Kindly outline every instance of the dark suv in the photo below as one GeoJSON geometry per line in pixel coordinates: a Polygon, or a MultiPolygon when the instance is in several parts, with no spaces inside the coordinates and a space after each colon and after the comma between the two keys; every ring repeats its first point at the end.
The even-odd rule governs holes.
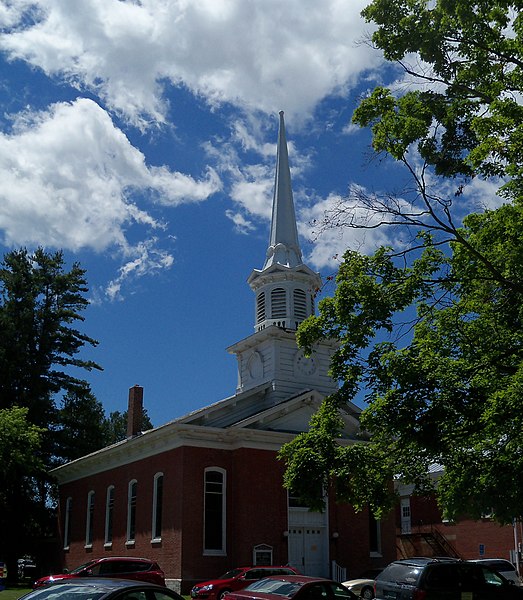
{"type": "Polygon", "coordinates": [[[388,565],[377,577],[375,581],[375,600],[460,600],[467,598],[478,600],[523,600],[523,591],[496,572],[481,564],[448,558],[412,558],[396,561],[388,565]]]}

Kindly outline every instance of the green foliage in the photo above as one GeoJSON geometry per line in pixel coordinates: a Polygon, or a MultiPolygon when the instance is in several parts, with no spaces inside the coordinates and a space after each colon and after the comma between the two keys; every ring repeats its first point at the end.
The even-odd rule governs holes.
{"type": "Polygon", "coordinates": [[[75,357],[85,344],[97,345],[96,341],[88,337],[73,326],[77,321],[83,321],[80,311],[84,310],[88,303],[84,295],[87,289],[83,270],[76,264],[66,273],[62,253],[49,254],[39,248],[31,255],[25,250],[13,251],[6,255],[0,269],[0,377],[0,407],[5,408],[16,405],[28,407],[30,420],[37,424],[52,424],[56,417],[53,395],[63,390],[70,391],[83,387],[84,383],[70,374],[69,367],[77,367],[89,370],[99,368],[93,361],[84,361],[75,357]]]}
{"type": "Polygon", "coordinates": [[[0,409],[0,473],[0,554],[4,560],[16,556],[15,552],[21,552],[26,539],[35,533],[35,521],[43,525],[46,520],[42,517],[41,504],[35,502],[35,495],[39,494],[35,482],[45,478],[45,465],[41,453],[42,441],[45,429],[30,423],[27,408],[13,407],[6,409],[0,409]]]}
{"type": "Polygon", "coordinates": [[[363,101],[354,114],[354,123],[372,127],[374,149],[388,153],[398,160],[403,160],[408,149],[414,144],[421,158],[441,175],[494,176],[511,178],[501,192],[513,199],[521,198],[523,178],[521,159],[523,138],[523,107],[520,100],[523,84],[523,18],[518,1],[486,0],[476,2],[449,0],[373,0],[362,13],[365,18],[379,26],[372,37],[373,43],[383,51],[386,59],[397,62],[420,83],[426,83],[425,89],[409,91],[397,99],[389,90],[377,88],[369,98],[363,101]],[[424,62],[411,67],[412,53],[424,62]]]}
{"type": "Polygon", "coordinates": [[[521,514],[523,503],[523,286],[523,209],[508,204],[496,210],[468,216],[460,233],[469,246],[454,242],[448,257],[434,247],[430,236],[424,235],[424,252],[408,266],[400,266],[390,250],[382,249],[369,258],[350,251],[346,253],[338,275],[335,296],[320,302],[320,314],[304,323],[298,334],[300,343],[309,348],[321,339],[336,339],[340,344],[331,365],[332,375],[342,381],[340,392],[328,398],[311,423],[310,432],[302,435],[283,448],[281,455],[287,464],[284,484],[309,501],[311,507],[322,508],[314,494],[314,482],[322,481],[324,490],[333,487],[336,499],[352,503],[359,510],[370,504],[376,514],[393,507],[394,495],[388,486],[394,476],[415,486],[418,493],[434,492],[427,470],[435,463],[445,468],[437,493],[441,505],[449,519],[465,514],[478,518],[487,513],[505,524],[521,514]],[[362,414],[362,427],[372,433],[372,443],[339,444],[341,425],[336,419],[336,410],[365,390],[368,406],[362,414]],[[412,339],[402,346],[402,337],[393,337],[402,319],[414,322],[412,339]]]}
{"type": "Polygon", "coordinates": [[[382,248],[371,258],[347,251],[339,271],[334,297],[321,301],[319,315],[301,324],[297,339],[309,352],[318,340],[333,339],[340,343],[330,369],[342,383],[339,393],[326,400],[330,410],[323,409],[311,424],[311,430],[281,450],[287,465],[286,486],[307,496],[314,490],[307,483],[307,468],[326,488],[331,484],[338,499],[350,501],[359,509],[370,503],[374,510],[392,507],[393,495],[385,492],[387,482],[397,476],[423,494],[432,490],[428,467],[437,463],[445,469],[436,493],[446,516],[493,514],[503,524],[523,515],[523,134],[523,16],[520,2],[513,0],[372,0],[362,15],[377,26],[371,39],[389,61],[397,62],[408,79],[395,92],[379,86],[357,108],[352,121],[371,130],[373,149],[406,166],[414,183],[410,200],[390,196],[358,198],[375,218],[358,224],[349,210],[338,209],[333,226],[376,227],[376,223],[407,227],[418,233],[400,249],[382,248]],[[372,444],[342,445],[330,411],[365,393],[368,404],[360,422],[372,435],[372,444]],[[462,194],[471,180],[485,179],[506,204],[499,208],[461,218],[467,211],[462,194]],[[447,194],[449,180],[456,181],[453,193],[447,194]]]}
{"type": "Polygon", "coordinates": [[[0,463],[3,467],[0,471],[0,504],[5,507],[5,497],[26,478],[33,476],[43,471],[44,465],[39,455],[42,434],[45,430],[29,423],[27,419],[28,408],[14,407],[9,409],[0,409],[0,463]]]}
{"type": "Polygon", "coordinates": [[[87,382],[75,376],[75,370],[101,368],[93,362],[80,359],[79,354],[85,344],[96,346],[97,342],[80,331],[76,324],[84,322],[81,313],[87,306],[85,271],[76,263],[66,271],[62,252],[49,253],[40,248],[32,253],[22,249],[6,253],[0,268],[0,413],[10,419],[2,421],[2,442],[8,439],[14,450],[10,460],[5,460],[4,465],[16,460],[16,469],[9,470],[10,484],[3,498],[2,513],[8,519],[0,537],[0,555],[11,560],[31,550],[31,546],[40,536],[49,534],[52,514],[53,487],[47,471],[57,464],[76,457],[83,450],[93,451],[95,445],[104,440],[99,435],[103,430],[103,410],[90,394],[87,382]],[[64,406],[60,409],[56,403],[64,393],[64,406]]]}
{"type": "MultiPolygon", "coordinates": [[[[109,417],[105,419],[104,426],[104,445],[108,445],[122,441],[127,438],[127,419],[128,415],[127,411],[122,412],[118,411],[115,411],[110,413],[109,417]]],[[[153,428],[152,424],[145,408],[144,407],[143,412],[141,431],[146,431],[153,428]]]]}
{"type": "Polygon", "coordinates": [[[58,424],[56,432],[56,438],[57,442],[56,453],[62,463],[79,458],[110,444],[107,433],[107,422],[102,404],[96,399],[87,386],[68,392],[63,399],[57,417],[58,424]]]}

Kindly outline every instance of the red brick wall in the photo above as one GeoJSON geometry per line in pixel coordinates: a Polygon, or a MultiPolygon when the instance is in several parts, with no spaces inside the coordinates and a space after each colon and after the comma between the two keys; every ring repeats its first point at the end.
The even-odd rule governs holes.
{"type": "MultiPolygon", "coordinates": [[[[233,567],[252,564],[254,545],[265,544],[273,547],[273,563],[286,564],[288,560],[287,540],[283,532],[287,530],[287,492],[282,486],[284,466],[273,451],[249,449],[230,450],[194,447],[182,447],[122,467],[62,486],[60,490],[61,507],[68,496],[74,497],[70,549],[64,553],[64,567],[73,568],[91,558],[107,555],[124,556],[142,556],[157,560],[169,579],[183,580],[182,592],[186,594],[194,582],[218,576],[233,567]],[[208,467],[218,467],[226,470],[227,492],[227,552],[225,556],[204,556],[203,551],[204,471],[208,467]],[[164,503],[161,543],[151,543],[153,479],[156,472],[164,473],[164,503]],[[127,502],[128,483],[134,478],[138,483],[135,545],[126,547],[127,502]],[[105,507],[106,492],[108,485],[115,485],[113,536],[112,548],[104,548],[105,507]],[[95,490],[94,538],[91,550],[85,548],[85,532],[87,495],[90,490],[95,490]]],[[[329,534],[331,557],[347,568],[350,576],[356,576],[374,566],[383,566],[395,558],[394,541],[395,531],[394,518],[382,522],[382,557],[369,557],[368,516],[366,512],[355,514],[352,508],[330,502],[329,507],[329,534]],[[339,533],[337,538],[331,537],[334,532],[339,533]]]]}
{"type": "Polygon", "coordinates": [[[347,567],[347,579],[358,578],[370,569],[382,568],[396,558],[396,532],[395,517],[393,513],[386,516],[380,523],[381,533],[381,556],[371,556],[369,549],[369,514],[368,510],[356,513],[352,507],[347,505],[337,505],[333,502],[329,503],[329,520],[331,533],[330,538],[330,548],[331,558],[337,561],[342,566],[347,567]],[[331,537],[334,532],[339,533],[337,538],[331,537]]]}
{"type": "MultiPolygon", "coordinates": [[[[502,526],[488,519],[475,521],[464,518],[453,524],[443,523],[440,511],[434,498],[410,497],[412,534],[428,531],[434,528],[445,537],[461,558],[465,559],[488,558],[501,558],[510,559],[510,551],[514,549],[514,533],[512,525],[502,526]],[[480,544],[484,553],[480,555],[480,544]]],[[[431,556],[433,552],[430,546],[419,539],[414,552],[418,555],[431,556]]],[[[400,514],[398,509],[397,516],[398,535],[400,535],[401,527],[400,514]]]]}

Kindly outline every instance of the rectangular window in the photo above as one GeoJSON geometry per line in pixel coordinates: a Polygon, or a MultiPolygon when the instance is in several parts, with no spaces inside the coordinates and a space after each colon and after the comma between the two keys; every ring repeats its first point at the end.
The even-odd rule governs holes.
{"type": "Polygon", "coordinates": [[[225,472],[222,470],[210,470],[205,470],[204,493],[204,552],[212,554],[221,554],[225,553],[225,472]]]}
{"type": "Polygon", "coordinates": [[[134,543],[135,539],[136,531],[136,517],[137,495],[137,482],[138,481],[134,480],[129,483],[128,492],[128,502],[127,525],[127,543],[134,543]]]}

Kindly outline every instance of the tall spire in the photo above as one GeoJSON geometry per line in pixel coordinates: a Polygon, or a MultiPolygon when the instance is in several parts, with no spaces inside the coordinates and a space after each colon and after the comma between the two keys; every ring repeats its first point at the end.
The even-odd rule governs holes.
{"type": "Polygon", "coordinates": [[[270,239],[270,244],[268,248],[264,269],[275,264],[279,264],[292,268],[302,264],[302,257],[299,244],[291,182],[289,162],[284,120],[284,111],[279,111],[279,127],[276,168],[270,239]]]}
{"type": "Polygon", "coordinates": [[[255,321],[255,332],[259,332],[268,327],[275,326],[281,329],[296,330],[299,323],[314,313],[314,297],[317,289],[321,287],[321,277],[303,263],[299,243],[291,184],[283,111],[280,112],[275,183],[272,211],[272,220],[269,245],[264,266],[261,270],[254,269],[249,277],[248,282],[251,288],[256,294],[255,321]]]}

